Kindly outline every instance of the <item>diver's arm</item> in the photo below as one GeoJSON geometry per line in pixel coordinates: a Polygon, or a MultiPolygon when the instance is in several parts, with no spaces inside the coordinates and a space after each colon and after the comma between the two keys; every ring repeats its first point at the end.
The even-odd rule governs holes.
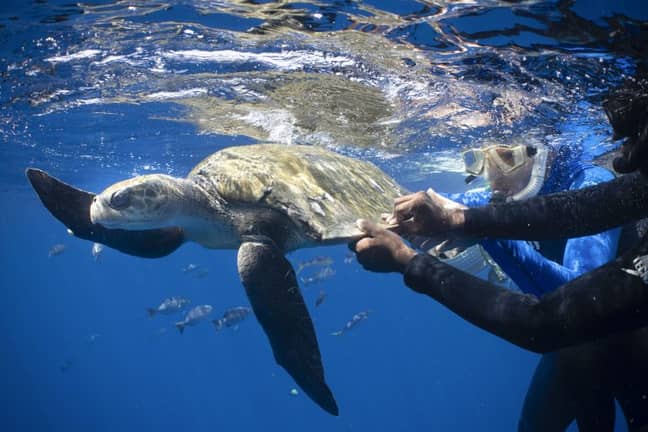
{"type": "Polygon", "coordinates": [[[404,271],[405,283],[416,291],[427,295],[438,301],[468,321],[523,348],[543,353],[582,343],[614,333],[636,329],[648,325],[648,286],[644,285],[640,278],[621,269],[633,269],[632,260],[638,255],[648,254],[648,238],[644,238],[640,244],[616,260],[585,274],[541,298],[504,289],[462,272],[426,254],[419,254],[410,259],[404,271]]]}
{"type": "Polygon", "coordinates": [[[451,218],[450,226],[473,236],[533,240],[543,240],[588,235],[628,223],[648,216],[648,179],[639,173],[633,173],[605,183],[575,191],[569,191],[535,197],[525,201],[490,205],[482,207],[458,210],[451,218]]]}
{"type": "MultiPolygon", "coordinates": [[[[620,228],[616,228],[604,232],[568,240],[565,246],[564,255],[561,264],[548,259],[527,242],[521,241],[487,239],[481,242],[482,246],[509,276],[523,292],[540,296],[552,291],[573,279],[610,261],[616,257],[620,228]]],[[[615,176],[609,171],[599,166],[587,166],[575,175],[569,186],[569,190],[576,190],[613,180],[615,176]]]]}

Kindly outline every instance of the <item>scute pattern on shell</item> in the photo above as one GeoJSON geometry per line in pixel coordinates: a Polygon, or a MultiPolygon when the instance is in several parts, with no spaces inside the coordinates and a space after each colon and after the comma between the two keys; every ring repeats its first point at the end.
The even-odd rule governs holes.
{"type": "Polygon", "coordinates": [[[311,146],[271,144],[257,144],[237,147],[230,147],[212,154],[196,166],[189,175],[189,179],[200,180],[201,185],[210,187],[229,203],[266,206],[280,210],[292,218],[306,233],[311,232],[325,241],[343,241],[360,234],[354,223],[360,217],[378,221],[381,214],[392,210],[394,198],[407,192],[392,179],[371,163],[344,156],[323,148],[311,146]]]}

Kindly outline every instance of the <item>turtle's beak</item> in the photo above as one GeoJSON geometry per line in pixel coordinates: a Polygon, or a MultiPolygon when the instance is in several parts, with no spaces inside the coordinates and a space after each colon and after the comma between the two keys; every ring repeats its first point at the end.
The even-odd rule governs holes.
{"type": "Polygon", "coordinates": [[[91,204],[90,209],[90,219],[93,224],[99,224],[104,225],[104,219],[107,219],[101,216],[105,213],[103,210],[105,206],[100,202],[102,201],[99,197],[95,196],[91,204]]]}
{"type": "Polygon", "coordinates": [[[90,209],[90,219],[93,224],[99,223],[97,219],[97,214],[98,214],[96,205],[97,197],[95,196],[91,204],[90,209]]]}
{"type": "Polygon", "coordinates": [[[90,219],[93,224],[99,224],[107,228],[122,228],[123,221],[123,217],[119,212],[112,209],[108,204],[101,194],[94,197],[90,207],[90,219]]]}

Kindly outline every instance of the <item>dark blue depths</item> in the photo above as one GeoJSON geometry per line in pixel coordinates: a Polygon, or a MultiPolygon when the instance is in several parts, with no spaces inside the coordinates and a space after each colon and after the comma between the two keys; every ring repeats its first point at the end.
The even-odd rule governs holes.
{"type": "Polygon", "coordinates": [[[190,297],[194,304],[212,303],[216,314],[247,301],[235,270],[235,251],[210,251],[188,244],[169,257],[158,260],[135,259],[106,249],[97,263],[91,258],[91,244],[67,236],[63,228],[49,217],[27,190],[4,195],[22,208],[7,205],[1,234],[7,246],[2,251],[2,300],[6,307],[2,317],[2,430],[159,430],[233,428],[240,430],[280,429],[287,430],[415,430],[425,428],[467,430],[483,427],[510,431],[514,426],[537,358],[463,323],[441,307],[404,289],[400,278],[364,273],[356,263],[345,264],[346,247],[299,251],[289,257],[294,261],[327,252],[334,260],[336,276],[303,289],[317,329],[328,379],[340,406],[340,418],[329,417],[303,395],[291,396],[294,383],[274,362],[264,334],[253,319],[241,323],[238,330],[226,329],[217,333],[210,323],[188,328],[182,336],[172,326],[175,317],[148,317],[145,309],[171,294],[190,297]],[[341,337],[330,336],[356,312],[371,309],[371,317],[341,337]],[[209,269],[208,275],[198,279],[181,272],[190,262],[209,269]],[[49,248],[58,242],[67,245],[63,254],[47,258],[49,248]],[[326,301],[316,310],[313,306],[320,288],[329,292],[326,301]]]}

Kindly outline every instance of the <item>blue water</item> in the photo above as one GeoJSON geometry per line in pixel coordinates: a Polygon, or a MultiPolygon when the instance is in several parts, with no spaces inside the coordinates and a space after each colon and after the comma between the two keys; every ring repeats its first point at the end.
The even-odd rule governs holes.
{"type": "MultiPolygon", "coordinates": [[[[3,312],[0,316],[0,431],[263,430],[302,431],[515,430],[525,394],[539,357],[471,326],[437,304],[406,289],[400,277],[365,273],[342,246],[295,251],[288,258],[295,264],[321,255],[332,257],[335,276],[302,288],[316,327],[328,381],[340,406],[340,417],[330,417],[309,400],[274,361],[265,336],[254,317],[218,334],[208,322],[179,334],[172,324],[182,316],[148,318],[146,310],[172,295],[189,297],[194,305],[211,303],[215,319],[230,307],[249,304],[236,273],[236,251],[211,251],[189,244],[162,260],[145,260],[106,249],[97,261],[91,256],[91,243],[67,236],[65,228],[44,209],[24,177],[24,168],[33,165],[85,190],[98,191],[117,180],[152,171],[182,176],[205,156],[224,147],[262,141],[321,145],[374,162],[411,190],[430,187],[453,193],[465,189],[457,154],[466,146],[495,141],[538,140],[571,143],[590,158],[615,147],[600,103],[606,91],[634,72],[640,59],[646,59],[648,7],[645,1],[502,2],[388,1],[344,2],[201,1],[68,3],[64,1],[3,1],[0,7],[0,97],[1,289],[3,312]],[[341,337],[330,336],[359,311],[370,311],[369,318],[341,337]],[[57,243],[66,246],[62,253],[48,258],[48,251],[57,243]],[[321,289],[329,294],[320,308],[313,305],[321,289]],[[182,272],[190,263],[199,266],[204,273],[182,272]]],[[[626,430],[619,414],[616,429],[626,430]]]]}

